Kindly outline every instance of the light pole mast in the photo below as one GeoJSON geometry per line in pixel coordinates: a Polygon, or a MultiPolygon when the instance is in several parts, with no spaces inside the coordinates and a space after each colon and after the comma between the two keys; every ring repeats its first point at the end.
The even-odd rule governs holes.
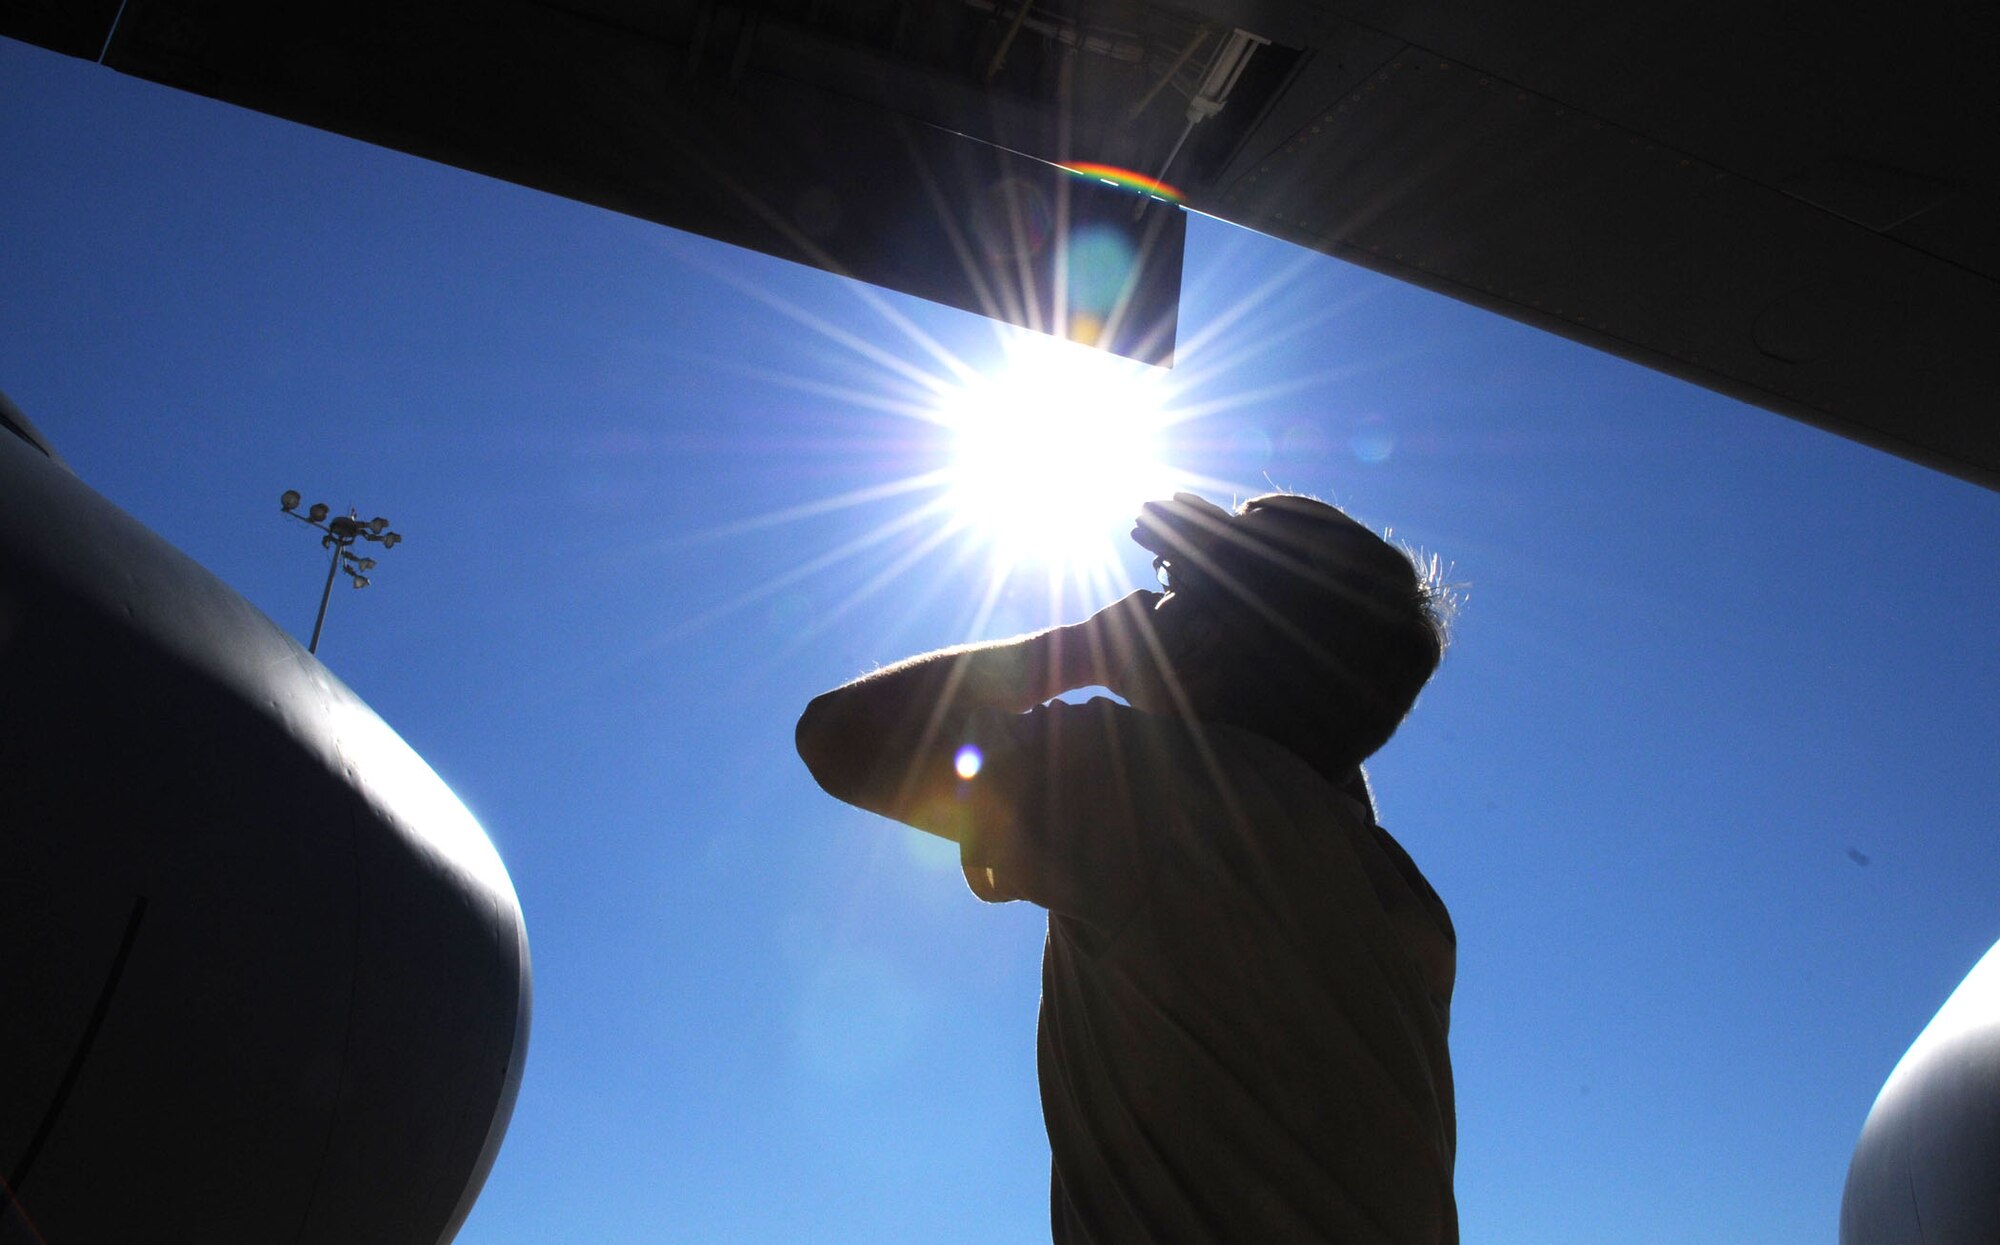
{"type": "Polygon", "coordinates": [[[331,549],[331,560],[308,651],[315,654],[322,631],[333,583],[338,573],[345,569],[356,589],[367,587],[370,581],[365,573],[376,566],[375,558],[356,555],[350,548],[358,539],[378,543],[386,550],[401,542],[401,534],[387,529],[389,521],[380,515],[364,523],[352,508],[346,516],[329,517],[329,506],[315,502],[304,515],[296,513],[302,497],[297,490],[288,490],[281,496],[281,508],[286,514],[321,531],[323,547],[331,549]]]}

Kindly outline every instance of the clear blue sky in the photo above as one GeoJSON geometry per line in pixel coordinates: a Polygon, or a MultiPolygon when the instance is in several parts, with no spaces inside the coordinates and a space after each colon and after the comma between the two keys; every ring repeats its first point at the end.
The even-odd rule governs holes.
{"type": "MultiPolygon", "coordinates": [[[[365,592],[336,595],[321,655],[454,785],[501,848],[525,907],[535,960],[536,1018],[523,1094],[465,1243],[1045,1240],[1047,1159],[1032,1068],[1041,920],[1031,908],[986,909],[965,892],[949,852],[822,797],[792,755],[791,726],[806,698],[877,663],[969,636],[984,570],[949,541],[914,558],[928,523],[833,556],[911,510],[909,493],[763,527],[745,522],[935,468],[950,452],[941,431],[880,402],[909,388],[893,368],[804,321],[839,323],[872,352],[937,370],[882,306],[968,361],[997,355],[985,322],[649,225],[167,90],[0,39],[0,383],[89,482],[304,637],[324,573],[316,541],[276,510],[283,489],[389,516],[406,535],[365,592]]],[[[1198,218],[1189,229],[1180,401],[1206,411],[1169,433],[1172,461],[1254,492],[1264,480],[1327,497],[1449,559],[1470,590],[1456,648],[1410,722],[1372,766],[1385,818],[1451,904],[1462,940],[1454,1035],[1461,1127],[1458,1186],[1466,1241],[1500,1245],[1830,1241],[1847,1158],[1873,1096],[1904,1048],[1999,932],[2000,496],[1360,270],[1198,218]]],[[[1046,618],[1045,586],[1024,576],[984,628],[993,635],[1046,618]]]]}

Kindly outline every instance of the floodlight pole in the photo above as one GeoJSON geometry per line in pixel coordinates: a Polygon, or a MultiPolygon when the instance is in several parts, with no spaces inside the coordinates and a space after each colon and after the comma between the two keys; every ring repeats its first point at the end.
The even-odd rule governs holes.
{"type": "Polygon", "coordinates": [[[401,534],[388,530],[388,519],[379,516],[363,522],[351,507],[347,515],[329,517],[330,506],[316,502],[305,515],[296,512],[303,498],[297,490],[287,490],[280,499],[281,510],[288,515],[322,532],[322,547],[331,549],[331,559],[308,650],[315,655],[330,601],[332,583],[344,568],[358,589],[370,583],[367,573],[377,565],[373,558],[356,556],[349,551],[358,539],[381,544],[385,551],[402,541],[401,534]]]}
{"type": "Polygon", "coordinates": [[[330,598],[331,588],[337,574],[346,544],[328,539],[333,551],[331,561],[308,650],[311,654],[316,654],[317,643],[320,637],[330,598]]]}

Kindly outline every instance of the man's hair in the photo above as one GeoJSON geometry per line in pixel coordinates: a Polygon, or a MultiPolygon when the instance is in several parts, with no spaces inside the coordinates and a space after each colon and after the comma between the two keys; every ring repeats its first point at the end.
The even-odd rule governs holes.
{"type": "Polygon", "coordinates": [[[1435,559],[1421,560],[1327,504],[1308,497],[1276,493],[1249,499],[1202,550],[1197,592],[1224,619],[1235,660],[1206,708],[1209,716],[1273,737],[1333,777],[1345,773],[1391,738],[1438,666],[1448,642],[1448,603],[1435,559]]]}

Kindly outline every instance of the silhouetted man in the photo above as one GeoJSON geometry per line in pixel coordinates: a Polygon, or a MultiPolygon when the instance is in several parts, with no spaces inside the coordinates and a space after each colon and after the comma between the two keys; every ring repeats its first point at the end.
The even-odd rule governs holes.
{"type": "Polygon", "coordinates": [[[1166,593],[1136,592],[1076,625],[914,657],[815,698],[798,723],[798,749],[820,785],[836,797],[958,842],[968,884],[983,901],[1026,899],[1049,910],[1039,1034],[1040,1087],[1053,1158],[1052,1217],[1056,1242],[1456,1242],[1453,1087],[1446,1040],[1456,941],[1447,911],[1405,852],[1379,827],[1359,767],[1396,729],[1440,660],[1444,635],[1431,575],[1339,510],[1302,497],[1260,496],[1232,515],[1188,493],[1144,508],[1133,537],[1156,554],[1166,593]],[[1130,702],[1043,703],[1070,689],[1102,685],[1130,702]]]}

